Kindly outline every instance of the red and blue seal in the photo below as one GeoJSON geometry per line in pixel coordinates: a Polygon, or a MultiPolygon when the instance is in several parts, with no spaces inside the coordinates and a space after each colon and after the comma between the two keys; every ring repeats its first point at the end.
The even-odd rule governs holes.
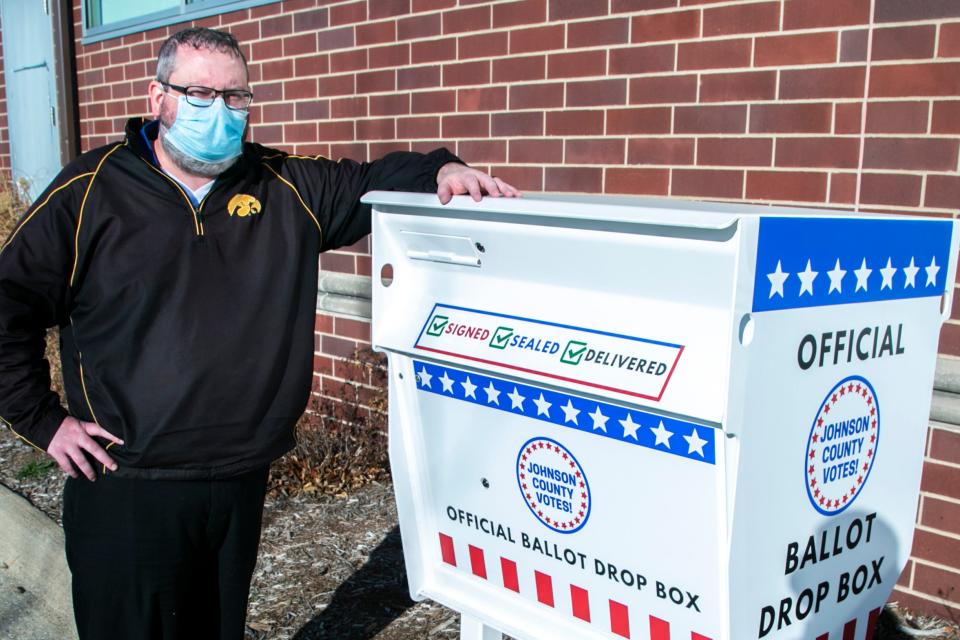
{"type": "Polygon", "coordinates": [[[536,437],[524,443],[517,456],[516,470],[518,486],[527,507],[540,522],[553,531],[566,534],[578,531],[587,523],[591,509],[591,493],[585,472],[573,454],[561,443],[546,437],[536,437]]]}

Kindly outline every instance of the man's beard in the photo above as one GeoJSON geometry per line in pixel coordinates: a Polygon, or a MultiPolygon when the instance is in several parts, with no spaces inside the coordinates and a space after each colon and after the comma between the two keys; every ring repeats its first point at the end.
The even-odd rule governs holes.
{"type": "Polygon", "coordinates": [[[211,178],[216,178],[236,163],[240,156],[214,163],[198,160],[186,154],[167,140],[167,133],[172,123],[168,125],[169,117],[161,106],[159,131],[158,138],[164,150],[170,159],[182,170],[193,175],[211,178]]]}

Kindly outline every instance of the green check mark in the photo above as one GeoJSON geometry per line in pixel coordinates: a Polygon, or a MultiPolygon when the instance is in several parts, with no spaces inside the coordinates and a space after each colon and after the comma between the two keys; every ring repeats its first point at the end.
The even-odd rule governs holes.
{"type": "Polygon", "coordinates": [[[447,316],[438,315],[433,317],[427,329],[427,334],[431,336],[440,336],[448,323],[449,319],[447,316]]]}
{"type": "Polygon", "coordinates": [[[587,344],[583,342],[571,340],[568,343],[561,356],[561,362],[568,364],[577,365],[579,364],[587,348],[587,344]]]}
{"type": "Polygon", "coordinates": [[[496,349],[505,349],[513,333],[513,329],[509,327],[501,326],[496,329],[490,341],[489,346],[496,349]]]}

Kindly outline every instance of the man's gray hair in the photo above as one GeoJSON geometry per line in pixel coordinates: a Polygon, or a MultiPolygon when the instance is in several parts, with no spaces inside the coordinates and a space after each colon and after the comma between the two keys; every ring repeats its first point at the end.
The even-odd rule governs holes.
{"type": "Polygon", "coordinates": [[[201,27],[195,27],[182,30],[170,36],[161,46],[158,56],[156,78],[162,82],[168,82],[175,67],[175,60],[178,49],[183,46],[191,46],[196,49],[205,49],[229,54],[241,60],[246,70],[247,62],[236,39],[228,32],[201,27]]]}

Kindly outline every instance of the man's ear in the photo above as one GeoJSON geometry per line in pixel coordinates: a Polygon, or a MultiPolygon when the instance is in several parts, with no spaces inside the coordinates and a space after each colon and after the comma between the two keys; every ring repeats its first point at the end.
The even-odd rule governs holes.
{"type": "Polygon", "coordinates": [[[148,91],[149,107],[153,118],[155,119],[159,118],[160,112],[160,106],[165,94],[163,86],[158,80],[152,80],[148,86],[148,91]]]}

